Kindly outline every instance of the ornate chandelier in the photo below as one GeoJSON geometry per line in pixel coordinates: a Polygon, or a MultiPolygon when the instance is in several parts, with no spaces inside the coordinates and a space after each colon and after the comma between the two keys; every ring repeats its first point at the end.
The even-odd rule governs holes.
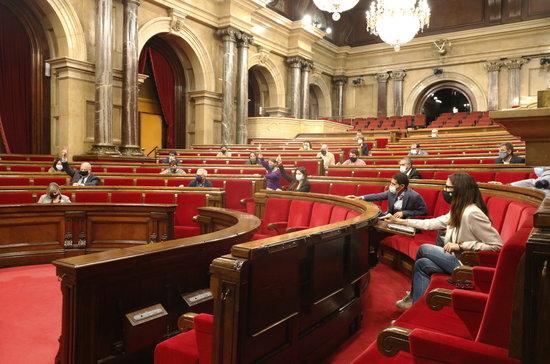
{"type": "Polygon", "coordinates": [[[341,13],[350,9],[354,7],[360,0],[313,0],[315,4],[320,10],[332,13],[332,20],[337,21],[341,18],[341,13]]]}
{"type": "Polygon", "coordinates": [[[430,9],[426,0],[415,0],[373,0],[370,7],[370,10],[366,12],[366,18],[367,28],[372,34],[377,35],[385,42],[393,46],[396,52],[400,50],[400,46],[412,40],[419,30],[423,31],[423,28],[429,26],[430,9]]]}

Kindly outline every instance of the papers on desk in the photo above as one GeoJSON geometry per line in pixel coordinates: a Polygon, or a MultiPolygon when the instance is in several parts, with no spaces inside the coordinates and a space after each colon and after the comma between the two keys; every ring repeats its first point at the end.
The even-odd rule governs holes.
{"type": "Polygon", "coordinates": [[[388,229],[402,232],[415,235],[414,234],[415,232],[415,230],[413,227],[397,224],[392,223],[388,223],[387,226],[388,229]]]}

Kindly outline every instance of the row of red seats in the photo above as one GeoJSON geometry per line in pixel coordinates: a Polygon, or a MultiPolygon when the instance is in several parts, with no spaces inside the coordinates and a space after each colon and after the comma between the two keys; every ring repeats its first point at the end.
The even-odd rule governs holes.
{"type": "MultiPolygon", "coordinates": [[[[509,183],[530,178],[537,178],[533,172],[518,172],[504,171],[500,172],[488,171],[467,171],[477,182],[483,182],[496,181],[504,183],[509,183]]],[[[390,178],[399,171],[386,170],[358,169],[330,169],[327,173],[328,176],[335,177],[383,178],[390,178]]],[[[450,174],[454,173],[456,171],[441,171],[419,170],[420,173],[423,179],[446,180],[450,174]]]]}

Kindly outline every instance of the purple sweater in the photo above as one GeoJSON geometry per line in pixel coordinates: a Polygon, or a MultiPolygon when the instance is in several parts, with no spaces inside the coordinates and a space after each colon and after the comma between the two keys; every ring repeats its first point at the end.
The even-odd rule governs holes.
{"type": "Polygon", "coordinates": [[[261,157],[260,162],[268,172],[265,176],[266,182],[266,187],[267,189],[276,190],[280,188],[280,183],[281,173],[279,169],[275,171],[270,171],[270,168],[268,163],[262,158],[261,157]]]}

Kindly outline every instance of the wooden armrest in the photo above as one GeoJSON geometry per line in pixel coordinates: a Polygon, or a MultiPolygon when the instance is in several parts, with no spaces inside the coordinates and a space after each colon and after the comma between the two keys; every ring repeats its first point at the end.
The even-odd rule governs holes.
{"type": "Polygon", "coordinates": [[[467,251],[463,251],[460,255],[459,260],[465,265],[474,266],[479,264],[479,260],[478,257],[477,252],[469,250],[467,251]]]}
{"type": "Polygon", "coordinates": [[[410,352],[409,338],[408,337],[412,330],[396,326],[390,326],[382,331],[378,336],[377,341],[377,345],[380,352],[384,355],[389,357],[394,356],[400,351],[410,352]]]}
{"type": "Polygon", "coordinates": [[[286,229],[286,233],[308,229],[310,227],[289,227],[287,228],[286,229]]]}
{"type": "Polygon", "coordinates": [[[178,320],[177,324],[180,331],[183,332],[188,331],[194,329],[194,317],[199,314],[191,312],[187,312],[189,313],[182,314],[178,319],[178,320]]]}
{"type": "Polygon", "coordinates": [[[249,202],[253,201],[253,198],[243,198],[245,199],[241,199],[240,202],[241,205],[245,205],[249,202]]]}
{"type": "Polygon", "coordinates": [[[268,230],[276,230],[278,231],[279,229],[286,228],[286,227],[288,224],[288,222],[272,222],[274,223],[269,223],[267,226],[268,230]]]}
{"type": "Polygon", "coordinates": [[[451,306],[452,302],[451,298],[452,290],[445,289],[441,288],[437,288],[430,291],[426,296],[426,302],[429,308],[435,311],[439,311],[445,306],[451,306]]]}
{"type": "Polygon", "coordinates": [[[452,275],[452,280],[456,282],[460,282],[461,283],[467,280],[473,280],[473,267],[469,266],[458,266],[453,270],[452,275]]]}

